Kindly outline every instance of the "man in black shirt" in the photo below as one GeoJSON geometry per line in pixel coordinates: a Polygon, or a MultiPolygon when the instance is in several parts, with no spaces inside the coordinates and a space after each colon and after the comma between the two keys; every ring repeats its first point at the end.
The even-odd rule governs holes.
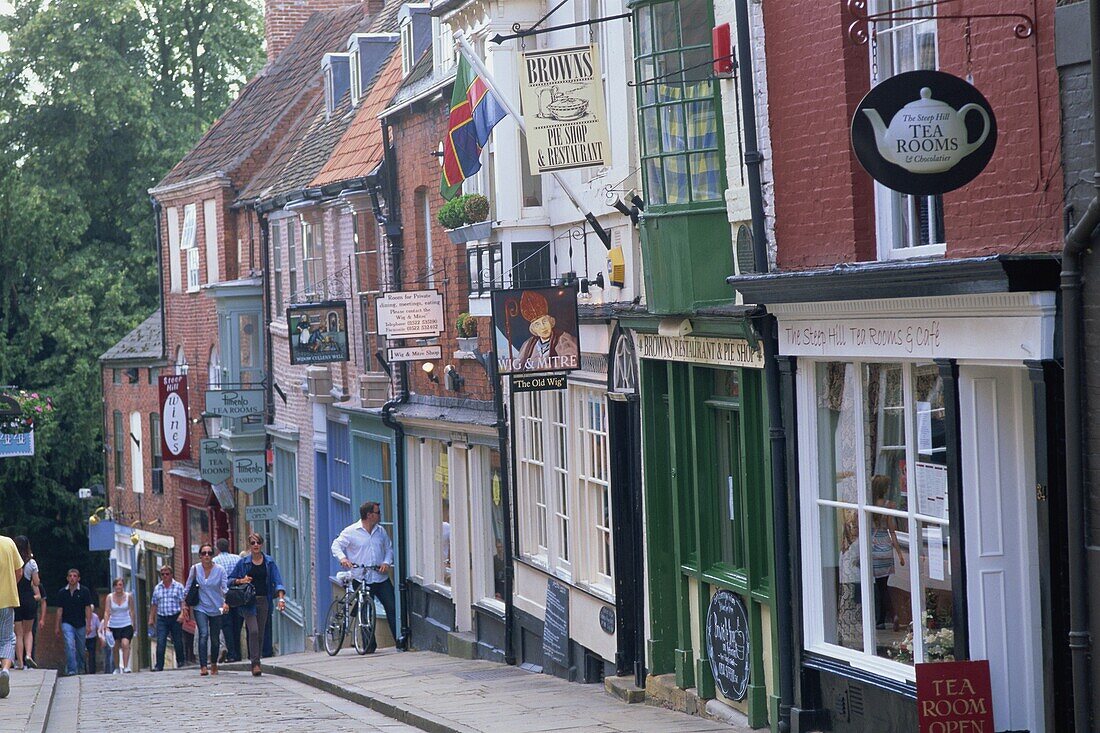
{"type": "Polygon", "coordinates": [[[68,585],[58,590],[54,603],[60,608],[55,629],[55,635],[64,635],[68,675],[76,675],[84,666],[83,661],[86,633],[90,627],[92,610],[95,603],[91,590],[80,584],[80,572],[75,569],[70,569],[67,574],[68,585]]]}

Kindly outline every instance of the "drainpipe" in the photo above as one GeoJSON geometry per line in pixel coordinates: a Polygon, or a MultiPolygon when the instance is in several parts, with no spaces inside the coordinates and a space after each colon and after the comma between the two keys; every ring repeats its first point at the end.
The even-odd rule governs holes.
{"type": "MultiPolygon", "coordinates": [[[[779,717],[777,729],[782,733],[790,732],[790,715],[794,694],[794,668],[796,661],[793,638],[791,559],[791,544],[788,530],[790,513],[786,470],[787,434],[783,421],[778,358],[777,325],[774,316],[763,314],[760,324],[765,356],[764,378],[768,412],[770,456],[772,477],[773,525],[775,567],[774,600],[778,640],[777,653],[779,661],[779,717]]],[[[740,91],[745,147],[744,155],[749,186],[750,208],[752,222],[754,263],[756,272],[765,273],[770,270],[767,255],[767,237],[761,178],[762,155],[758,149],[758,133],[755,109],[753,61],[749,28],[748,0],[736,0],[737,57],[740,75],[740,91]]]]}
{"type": "Polygon", "coordinates": [[[504,649],[505,663],[514,666],[517,662],[513,646],[514,596],[513,525],[511,485],[508,418],[503,402],[503,387],[495,358],[489,353],[487,357],[488,368],[486,369],[494,395],[494,401],[498,439],[498,450],[501,462],[501,496],[502,510],[507,530],[503,534],[503,549],[505,557],[504,594],[505,611],[504,628],[504,649]]]}
{"type": "Polygon", "coordinates": [[[1063,335],[1064,351],[1068,558],[1069,568],[1070,626],[1068,637],[1071,656],[1074,708],[1074,730],[1080,733],[1091,732],[1091,711],[1089,653],[1091,642],[1089,630],[1086,513],[1087,501],[1083,470],[1085,425],[1081,401],[1085,393],[1082,365],[1084,355],[1082,334],[1083,308],[1081,293],[1082,263],[1100,220],[1100,100],[1096,88],[1100,73],[1100,0],[1090,0],[1091,52],[1091,70],[1093,89],[1094,150],[1096,158],[1094,180],[1096,194],[1081,219],[1066,236],[1062,256],[1061,288],[1063,303],[1063,335]]]}
{"type": "MultiPolygon", "coordinates": [[[[382,422],[394,432],[394,448],[396,503],[396,525],[402,531],[397,550],[400,569],[399,590],[401,601],[400,635],[407,647],[410,637],[408,591],[407,532],[408,528],[405,472],[404,443],[405,434],[402,425],[391,414],[398,405],[407,402],[409,397],[407,363],[401,361],[397,374],[397,393],[381,407],[382,422]]],[[[401,286],[401,259],[403,252],[403,231],[400,223],[399,194],[395,157],[389,122],[384,118],[381,122],[383,142],[384,167],[386,174],[382,187],[386,202],[386,215],[376,216],[377,224],[384,226],[386,238],[390,241],[391,272],[395,288],[401,286]]]]}

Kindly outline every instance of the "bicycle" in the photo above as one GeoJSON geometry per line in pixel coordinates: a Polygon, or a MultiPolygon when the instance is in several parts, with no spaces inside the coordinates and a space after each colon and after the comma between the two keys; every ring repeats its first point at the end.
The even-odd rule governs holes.
{"type": "MultiPolygon", "coordinates": [[[[325,650],[330,656],[335,656],[343,646],[346,634],[354,625],[353,645],[359,655],[366,655],[374,641],[376,614],[374,600],[366,583],[356,578],[351,570],[345,570],[337,573],[336,577],[344,589],[343,596],[333,600],[327,614],[323,638],[325,650]]],[[[367,566],[352,564],[353,569],[367,568],[380,571],[380,566],[367,566]]]]}

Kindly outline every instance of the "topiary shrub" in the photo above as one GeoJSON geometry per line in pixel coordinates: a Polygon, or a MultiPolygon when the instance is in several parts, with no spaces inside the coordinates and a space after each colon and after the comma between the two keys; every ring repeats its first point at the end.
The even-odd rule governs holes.
{"type": "Polygon", "coordinates": [[[437,219],[441,226],[447,229],[455,229],[464,225],[465,221],[464,204],[464,200],[465,196],[459,196],[446,203],[437,213],[437,219]]]}
{"type": "Polygon", "coordinates": [[[466,224],[471,224],[486,221],[489,215],[489,202],[487,198],[480,194],[470,194],[463,197],[464,201],[464,216],[466,224]]]}

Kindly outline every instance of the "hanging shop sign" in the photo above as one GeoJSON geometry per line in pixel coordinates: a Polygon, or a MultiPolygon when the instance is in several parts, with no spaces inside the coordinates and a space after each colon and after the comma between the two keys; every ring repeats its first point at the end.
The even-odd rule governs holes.
{"type": "Polygon", "coordinates": [[[993,110],[983,95],[965,80],[940,71],[910,71],[888,78],[871,89],[858,106],[851,124],[852,144],[859,162],[873,178],[892,190],[913,195],[932,195],[946,193],[969,183],[986,167],[996,147],[997,127],[993,110]]]}
{"type": "Polygon", "coordinates": [[[161,419],[161,448],[163,460],[184,460],[192,458],[189,436],[188,393],[186,375],[160,375],[158,388],[161,419]]]}
{"type": "Polygon", "coordinates": [[[231,463],[227,449],[216,439],[202,439],[200,443],[200,471],[202,479],[213,485],[219,484],[229,479],[231,472],[231,463]]]}
{"type": "Polygon", "coordinates": [[[494,348],[500,374],[523,374],[574,370],[580,368],[580,349],[577,310],[577,286],[567,286],[493,291],[492,297],[494,348]]]}
{"type": "Polygon", "coordinates": [[[572,47],[540,50],[523,53],[520,77],[520,87],[530,169],[531,174],[606,165],[610,155],[609,136],[598,47],[593,44],[572,47]]]}
{"type": "Polygon", "coordinates": [[[0,433],[0,458],[34,456],[34,431],[13,434],[5,433],[0,433]]]}
{"type": "Polygon", "coordinates": [[[599,623],[601,628],[606,634],[611,635],[615,634],[616,619],[615,608],[605,605],[601,607],[599,614],[599,623]]]}
{"type": "Polygon", "coordinates": [[[253,522],[257,522],[270,521],[276,519],[278,513],[276,505],[252,505],[244,508],[246,521],[253,522]]]}
{"type": "Polygon", "coordinates": [[[250,495],[266,485],[266,472],[265,457],[263,453],[239,454],[232,457],[232,476],[234,487],[250,495]]]}
{"type": "Polygon", "coordinates": [[[433,346],[401,347],[392,347],[387,349],[387,361],[391,363],[417,361],[427,361],[438,360],[442,358],[442,347],[438,345],[433,346]]]}
{"type": "Polygon", "coordinates": [[[251,389],[229,390],[206,390],[205,395],[205,410],[207,414],[233,418],[238,418],[262,413],[264,408],[264,391],[260,389],[251,389]]]}
{"type": "Polygon", "coordinates": [[[345,361],[349,360],[346,304],[342,301],[327,301],[322,303],[291,305],[286,311],[290,344],[291,364],[313,364],[345,361]]]}
{"type": "Polygon", "coordinates": [[[511,377],[511,388],[514,393],[559,390],[567,388],[567,376],[563,374],[545,374],[541,375],[525,376],[515,375],[511,377]]]}
{"type": "Polygon", "coordinates": [[[706,626],[706,643],[712,674],[717,688],[727,698],[738,702],[745,697],[750,679],[750,632],[746,609],[739,595],[726,590],[718,590],[712,597],[708,608],[706,626]]]}
{"type": "Polygon", "coordinates": [[[924,663],[915,665],[919,732],[924,733],[945,733],[949,731],[994,731],[994,722],[989,664],[988,660],[924,663]]]}
{"type": "Polygon", "coordinates": [[[648,359],[754,368],[764,368],[764,354],[759,345],[755,346],[744,339],[710,338],[685,336],[681,337],[638,333],[636,337],[637,341],[636,348],[638,356],[643,359],[648,359]]]}
{"type": "Polygon", "coordinates": [[[439,290],[428,290],[387,292],[376,299],[375,304],[378,333],[387,338],[423,338],[439,336],[444,330],[443,296],[439,290]]]}

